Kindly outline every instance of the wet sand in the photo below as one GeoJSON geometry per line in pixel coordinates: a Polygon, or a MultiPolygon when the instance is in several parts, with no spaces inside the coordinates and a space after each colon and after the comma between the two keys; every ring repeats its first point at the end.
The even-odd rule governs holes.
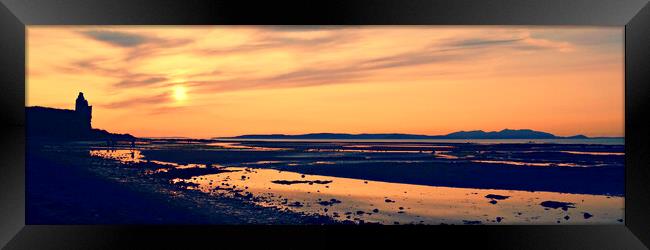
{"type": "Polygon", "coordinates": [[[478,224],[605,224],[623,221],[623,198],[597,195],[585,195],[561,193],[439,187],[371,181],[327,176],[305,175],[299,173],[267,169],[233,168],[223,168],[234,172],[205,175],[188,179],[173,179],[175,183],[181,182],[197,184],[186,188],[216,195],[249,195],[256,198],[256,203],[265,206],[285,208],[303,213],[327,215],[342,221],[348,220],[389,224],[464,224],[468,221],[474,221],[478,224]],[[548,204],[570,204],[563,206],[549,206],[548,204]],[[585,217],[586,213],[590,214],[589,218],[585,217]]]}
{"type": "Polygon", "coordinates": [[[391,224],[622,224],[624,203],[622,195],[623,163],[622,145],[473,144],[393,142],[387,143],[325,142],[223,142],[208,140],[143,140],[133,148],[126,145],[109,147],[94,142],[59,145],[32,145],[28,150],[28,223],[33,224],[73,223],[78,224],[329,224],[333,223],[366,224],[370,223],[391,224]]]}
{"type": "Polygon", "coordinates": [[[184,164],[199,163],[274,169],[310,174],[399,183],[452,187],[538,191],[621,196],[624,192],[624,158],[622,145],[566,145],[544,144],[500,144],[496,145],[472,144],[391,143],[293,142],[240,142],[236,148],[232,147],[209,146],[204,144],[187,145],[181,150],[158,143],[139,149],[150,159],[184,164]],[[576,154],[572,152],[598,152],[602,154],[576,154]],[[242,145],[252,148],[246,150],[242,145]],[[568,153],[562,151],[573,151],[568,153]]]}
{"type": "MultiPolygon", "coordinates": [[[[139,165],[135,163],[100,157],[89,157],[89,147],[96,145],[65,144],[38,145],[31,143],[27,150],[27,190],[26,223],[36,225],[59,224],[227,224],[329,224],[337,223],[325,216],[311,216],[275,208],[258,206],[243,198],[216,197],[185,189],[176,185],[170,185],[169,179],[147,174],[147,170],[169,167],[169,165],[150,163],[139,165]]],[[[132,159],[132,150],[127,150],[123,157],[132,159]]]]}

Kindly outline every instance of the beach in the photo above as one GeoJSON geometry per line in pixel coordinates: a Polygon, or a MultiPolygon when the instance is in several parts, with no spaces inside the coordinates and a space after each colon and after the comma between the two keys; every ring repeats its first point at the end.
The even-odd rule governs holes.
{"type": "Polygon", "coordinates": [[[75,145],[54,143],[41,144],[31,143],[27,150],[27,187],[26,222],[34,225],[55,224],[74,225],[115,224],[153,225],[158,224],[330,224],[335,222],[325,217],[319,216],[308,216],[270,208],[260,207],[240,199],[221,197],[217,199],[194,192],[188,192],[168,183],[166,180],[145,177],[141,169],[109,159],[88,156],[88,145],[75,145]]]}
{"type": "Polygon", "coordinates": [[[138,140],[134,145],[125,144],[108,147],[99,142],[31,145],[28,149],[28,220],[31,224],[68,223],[81,224],[328,224],[336,223],[359,224],[592,224],[623,224],[624,192],[624,150],[622,144],[554,143],[503,143],[398,141],[259,141],[169,139],[138,140]],[[71,204],[62,209],[58,203],[71,204]]]}

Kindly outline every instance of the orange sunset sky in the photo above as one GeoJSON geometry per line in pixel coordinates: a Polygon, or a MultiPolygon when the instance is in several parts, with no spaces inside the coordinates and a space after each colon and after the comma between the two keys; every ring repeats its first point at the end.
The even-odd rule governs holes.
{"type": "Polygon", "coordinates": [[[624,120],[623,28],[618,27],[506,26],[177,26],[28,26],[26,105],[72,109],[78,92],[83,92],[93,107],[93,127],[142,137],[179,136],[202,138],[247,134],[336,132],[345,133],[407,133],[437,135],[463,130],[492,130],[529,128],[565,136],[579,134],[590,136],[624,136],[624,120]]]}

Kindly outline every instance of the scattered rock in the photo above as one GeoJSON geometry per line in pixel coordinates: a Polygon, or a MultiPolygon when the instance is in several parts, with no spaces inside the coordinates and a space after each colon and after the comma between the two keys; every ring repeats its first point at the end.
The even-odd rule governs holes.
{"type": "Polygon", "coordinates": [[[485,198],[499,200],[504,200],[510,197],[511,196],[505,196],[493,194],[489,194],[485,196],[485,198]]]}
{"type": "Polygon", "coordinates": [[[317,203],[323,206],[331,206],[335,204],[341,203],[341,201],[333,198],[328,201],[320,201],[317,203]]]}
{"type": "Polygon", "coordinates": [[[560,208],[565,211],[568,211],[569,208],[575,208],[574,203],[565,202],[551,201],[545,201],[541,203],[540,204],[540,205],[546,208],[551,208],[555,209],[560,208]]]}
{"type": "Polygon", "coordinates": [[[292,203],[290,203],[286,206],[295,207],[303,207],[303,204],[297,201],[292,203]]]}
{"type": "Polygon", "coordinates": [[[385,202],[388,203],[394,203],[395,201],[389,199],[385,199],[385,202]]]}
{"type": "Polygon", "coordinates": [[[588,219],[592,217],[593,217],[593,215],[587,212],[584,212],[583,215],[584,219],[588,219]]]}
{"type": "Polygon", "coordinates": [[[330,180],[317,180],[313,181],[297,180],[273,180],[272,183],[277,184],[285,185],[300,184],[307,184],[311,185],[316,184],[328,184],[334,182],[330,180]]]}

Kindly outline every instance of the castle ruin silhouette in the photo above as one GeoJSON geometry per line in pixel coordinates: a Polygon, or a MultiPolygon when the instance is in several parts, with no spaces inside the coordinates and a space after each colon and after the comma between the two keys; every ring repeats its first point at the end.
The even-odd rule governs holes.
{"type": "Polygon", "coordinates": [[[75,110],[53,108],[36,106],[34,107],[26,107],[26,136],[29,138],[45,138],[70,140],[81,139],[133,139],[133,136],[126,134],[127,135],[112,134],[104,130],[96,129],[92,129],[92,107],[85,98],[83,93],[79,92],[75,102],[75,110]]]}

